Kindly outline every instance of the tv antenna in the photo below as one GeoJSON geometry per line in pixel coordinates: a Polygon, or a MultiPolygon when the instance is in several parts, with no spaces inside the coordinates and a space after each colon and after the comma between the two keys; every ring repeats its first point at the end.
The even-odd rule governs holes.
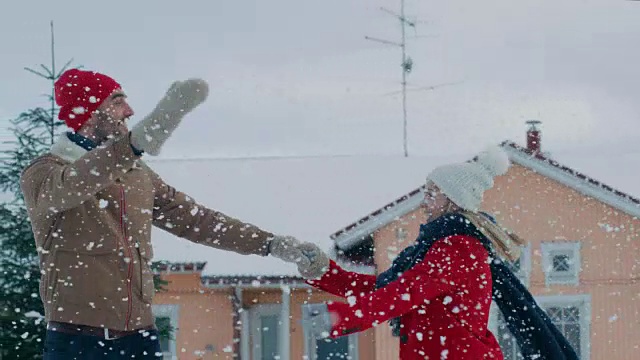
{"type": "MultiPolygon", "coordinates": [[[[399,20],[401,27],[401,37],[400,41],[394,41],[365,36],[365,39],[387,45],[397,46],[401,48],[401,56],[402,54],[401,65],[402,77],[400,94],[402,95],[403,129],[403,144],[404,156],[408,157],[407,122],[407,76],[412,70],[414,64],[412,58],[407,55],[406,46],[406,32],[407,28],[412,28],[415,30],[417,21],[413,21],[408,19],[405,14],[405,0],[400,0],[400,13],[398,14],[381,6],[380,10],[394,17],[399,20]]],[[[412,89],[413,91],[428,90],[432,90],[436,88],[456,84],[454,83],[446,83],[442,84],[429,86],[412,89]]],[[[391,95],[399,93],[396,91],[385,95],[391,95]]],[[[425,36],[416,36],[419,37],[427,37],[425,36]]]]}

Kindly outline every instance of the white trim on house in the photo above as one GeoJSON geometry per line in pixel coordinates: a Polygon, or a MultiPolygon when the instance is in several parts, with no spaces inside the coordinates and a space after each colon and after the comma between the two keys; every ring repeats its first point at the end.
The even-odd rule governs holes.
{"type": "MultiPolygon", "coordinates": [[[[546,162],[538,159],[518,149],[513,148],[508,144],[502,146],[512,162],[530,169],[543,176],[558,182],[585,195],[633,216],[640,218],[640,205],[591,183],[577,178],[573,175],[546,162]]],[[[369,216],[365,218],[351,229],[345,231],[334,237],[335,242],[339,248],[346,250],[358,244],[363,239],[389,223],[417,209],[424,198],[422,192],[417,192],[405,200],[394,205],[377,216],[369,216]]]]}
{"type": "MultiPolygon", "coordinates": [[[[278,316],[280,319],[281,309],[280,304],[259,304],[251,307],[249,311],[250,317],[250,338],[252,356],[251,360],[261,360],[261,348],[263,331],[261,323],[261,316],[278,316]]],[[[280,348],[280,342],[278,342],[277,351],[279,354],[283,351],[280,348]]],[[[278,328],[280,328],[279,324],[278,328]]]]}
{"type": "MultiPolygon", "coordinates": [[[[283,284],[263,284],[255,283],[257,284],[203,284],[204,287],[212,290],[236,288],[243,289],[255,289],[259,288],[261,289],[278,290],[282,289],[283,284]]],[[[285,285],[292,289],[309,289],[313,287],[305,283],[291,283],[289,284],[284,284],[285,285]]],[[[256,274],[256,280],[258,277],[256,274]]]]}
{"type": "Polygon", "coordinates": [[[507,325],[504,321],[504,317],[495,301],[492,301],[490,308],[488,328],[493,334],[499,342],[505,360],[512,360],[517,359],[517,355],[520,351],[517,341],[508,329],[507,325]],[[501,324],[499,320],[503,320],[501,324]],[[508,344],[505,348],[505,343],[508,344]]]}
{"type": "Polygon", "coordinates": [[[237,287],[233,290],[238,304],[239,320],[241,324],[240,337],[240,346],[239,350],[241,359],[249,359],[250,351],[250,322],[249,313],[248,309],[243,306],[243,293],[242,288],[237,287]]]}
{"type": "Polygon", "coordinates": [[[542,265],[545,276],[545,282],[546,286],[555,285],[579,285],[581,266],[581,242],[577,241],[549,241],[541,243],[542,259],[542,265]],[[556,255],[566,255],[569,259],[569,271],[561,273],[553,270],[553,257],[556,255]]]}
{"type": "Polygon", "coordinates": [[[520,263],[520,267],[519,271],[514,274],[522,281],[522,282],[527,288],[529,285],[532,268],[531,256],[532,257],[531,245],[532,244],[528,243],[521,247],[520,263]]]}
{"type": "Polygon", "coordinates": [[[377,230],[418,208],[423,200],[423,196],[422,192],[418,192],[410,197],[378,215],[370,218],[350,230],[344,232],[335,238],[335,241],[338,247],[343,250],[347,250],[356,245],[365,238],[377,230]]]}
{"type": "Polygon", "coordinates": [[[178,358],[176,344],[176,339],[178,335],[179,329],[179,317],[180,305],[176,304],[152,304],[152,312],[154,317],[167,317],[170,319],[170,323],[173,328],[172,338],[169,341],[169,352],[165,352],[163,355],[163,360],[177,360],[178,358]]]}
{"type": "Polygon", "coordinates": [[[279,360],[290,360],[290,353],[291,349],[290,336],[291,298],[291,287],[284,285],[280,288],[282,289],[281,300],[279,326],[278,330],[279,332],[279,342],[278,347],[280,350],[279,360]]]}
{"type": "Polygon", "coordinates": [[[510,146],[503,146],[512,161],[530,169],[541,175],[556,181],[581,193],[620,210],[628,214],[636,217],[640,217],[640,206],[631,201],[584,180],[578,179],[574,176],[546,162],[535,158],[519,150],[511,148],[510,146]]]}
{"type": "MultiPolygon", "coordinates": [[[[307,326],[303,326],[304,344],[304,354],[303,359],[308,360],[322,360],[317,358],[317,354],[315,351],[316,339],[311,335],[310,330],[307,326]]],[[[355,360],[359,359],[358,337],[358,333],[354,333],[347,336],[348,341],[348,345],[349,351],[346,360],[355,360]]],[[[308,303],[301,305],[303,309],[306,307],[311,305],[313,303],[308,303]]],[[[302,312],[304,313],[304,309],[302,312]]]]}

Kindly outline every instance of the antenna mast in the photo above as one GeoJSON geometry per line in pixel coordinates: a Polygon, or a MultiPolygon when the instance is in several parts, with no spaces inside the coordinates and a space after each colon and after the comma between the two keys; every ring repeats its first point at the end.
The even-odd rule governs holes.
{"type": "MultiPolygon", "coordinates": [[[[407,56],[406,49],[406,27],[416,28],[416,23],[420,23],[423,21],[412,21],[407,19],[405,15],[405,0],[400,0],[400,14],[397,14],[385,8],[380,9],[396,18],[400,21],[401,29],[401,38],[400,42],[392,41],[365,36],[365,39],[383,44],[396,46],[401,48],[402,60],[401,65],[402,73],[401,90],[388,93],[387,95],[391,95],[401,93],[402,97],[403,127],[403,140],[404,156],[408,158],[408,145],[407,122],[407,91],[414,91],[433,90],[440,87],[458,84],[462,81],[444,83],[440,84],[407,89],[407,75],[413,70],[413,61],[411,57],[407,56]]],[[[416,38],[423,37],[434,37],[432,36],[416,36],[416,38]]]]}
{"type": "Polygon", "coordinates": [[[392,45],[400,47],[402,52],[402,60],[401,64],[402,72],[402,100],[403,122],[403,142],[404,156],[408,157],[407,132],[407,123],[406,88],[407,83],[406,80],[407,74],[411,72],[413,66],[413,62],[411,58],[406,55],[406,28],[407,26],[415,28],[415,22],[409,21],[405,16],[405,0],[400,0],[400,14],[397,14],[385,8],[381,8],[379,9],[395,17],[400,21],[401,29],[401,38],[400,42],[386,40],[365,36],[365,39],[389,45],[392,45]]]}

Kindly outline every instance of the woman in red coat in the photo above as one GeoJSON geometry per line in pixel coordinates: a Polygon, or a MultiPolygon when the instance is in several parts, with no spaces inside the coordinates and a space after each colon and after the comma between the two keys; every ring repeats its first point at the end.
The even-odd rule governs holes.
{"type": "Polygon", "coordinates": [[[521,243],[519,238],[506,232],[479,211],[484,191],[492,187],[494,177],[505,173],[509,166],[508,158],[502,149],[497,148],[480,154],[475,162],[442,166],[433,170],[428,177],[423,207],[427,217],[427,223],[421,226],[420,235],[414,244],[402,251],[394,261],[391,268],[378,276],[355,273],[344,270],[333,261],[328,262],[328,269],[320,278],[306,280],[310,285],[343,298],[347,301],[313,305],[305,320],[317,337],[338,337],[365,330],[388,321],[393,325],[395,335],[400,337],[400,359],[436,359],[459,360],[504,359],[495,336],[488,329],[489,312],[492,299],[492,276],[488,249],[480,238],[490,239],[491,246],[505,258],[514,259],[518,256],[515,244],[521,243]]]}

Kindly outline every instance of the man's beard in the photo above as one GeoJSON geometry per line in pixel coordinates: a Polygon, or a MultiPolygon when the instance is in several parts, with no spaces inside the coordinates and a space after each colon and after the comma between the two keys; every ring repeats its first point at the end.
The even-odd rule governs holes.
{"type": "Polygon", "coordinates": [[[95,128],[95,138],[99,145],[113,138],[119,137],[123,135],[123,133],[127,131],[124,118],[123,120],[116,120],[106,115],[99,116],[98,124],[101,124],[95,128]]]}

